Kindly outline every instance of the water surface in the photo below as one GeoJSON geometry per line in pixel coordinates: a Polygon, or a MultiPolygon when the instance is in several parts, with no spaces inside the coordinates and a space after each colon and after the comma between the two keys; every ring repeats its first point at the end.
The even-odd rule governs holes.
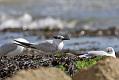
{"type": "MultiPolygon", "coordinates": [[[[111,46],[109,47],[113,47],[116,51],[119,51],[119,37],[112,36],[104,37],[85,37],[87,36],[83,37],[71,38],[71,40],[63,42],[65,43],[65,44],[64,48],[66,49],[79,50],[84,49],[89,50],[93,50],[93,48],[95,48],[99,50],[101,49],[102,50],[106,49],[104,48],[111,46]]],[[[14,39],[17,38],[21,37],[26,39],[30,41],[31,42],[39,42],[47,39],[43,39],[36,36],[31,36],[27,35],[27,36],[22,33],[10,33],[8,32],[3,34],[1,32],[0,35],[0,43],[1,45],[14,39]]]]}

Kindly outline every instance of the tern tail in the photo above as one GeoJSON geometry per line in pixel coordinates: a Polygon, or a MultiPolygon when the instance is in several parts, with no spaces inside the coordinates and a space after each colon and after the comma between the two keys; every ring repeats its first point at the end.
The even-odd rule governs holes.
{"type": "Polygon", "coordinates": [[[37,49],[33,46],[34,44],[31,44],[31,43],[20,42],[21,41],[13,40],[15,41],[18,42],[16,43],[17,45],[23,46],[23,47],[30,47],[31,48],[37,49]],[[18,44],[17,43],[18,43],[18,44]]]}

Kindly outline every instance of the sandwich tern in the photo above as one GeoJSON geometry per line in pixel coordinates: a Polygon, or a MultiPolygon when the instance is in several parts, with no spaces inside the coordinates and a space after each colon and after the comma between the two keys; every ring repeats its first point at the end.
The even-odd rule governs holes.
{"type": "Polygon", "coordinates": [[[51,40],[47,40],[39,43],[29,43],[23,42],[16,40],[15,41],[19,43],[18,46],[19,44],[25,47],[32,48],[45,52],[51,52],[62,51],[62,50],[64,46],[64,40],[70,40],[69,36],[67,35],[56,35],[52,38],[55,38],[51,40]]]}

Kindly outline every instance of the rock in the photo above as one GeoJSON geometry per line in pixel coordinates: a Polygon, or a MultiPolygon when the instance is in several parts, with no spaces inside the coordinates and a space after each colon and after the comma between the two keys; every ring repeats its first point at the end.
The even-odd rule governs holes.
{"type": "Polygon", "coordinates": [[[41,68],[33,70],[34,69],[27,70],[23,70],[19,72],[11,78],[6,79],[9,80],[73,80],[68,76],[64,73],[64,72],[59,69],[55,68],[48,68],[44,67],[46,68],[42,67],[41,68]]]}
{"type": "Polygon", "coordinates": [[[73,76],[73,80],[119,80],[119,59],[112,58],[110,57],[111,58],[106,58],[103,60],[98,62],[95,66],[85,69],[82,70],[77,73],[73,76]]]}

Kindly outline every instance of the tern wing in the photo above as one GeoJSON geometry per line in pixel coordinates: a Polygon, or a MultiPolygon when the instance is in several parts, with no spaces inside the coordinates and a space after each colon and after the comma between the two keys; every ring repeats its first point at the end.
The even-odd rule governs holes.
{"type": "Polygon", "coordinates": [[[41,50],[47,52],[53,52],[58,50],[58,47],[48,42],[43,42],[45,43],[41,43],[37,45],[34,45],[32,46],[39,50],[41,50]]]}
{"type": "Polygon", "coordinates": [[[108,54],[104,51],[89,51],[89,52],[79,56],[81,58],[90,58],[96,56],[106,56],[108,54]]]}
{"type": "MultiPolygon", "coordinates": [[[[47,52],[53,52],[57,50],[59,48],[54,45],[48,42],[45,42],[37,44],[26,43],[18,41],[15,41],[21,44],[20,45],[27,47],[33,48],[36,49],[47,52]]],[[[18,45],[19,45],[19,44],[18,43],[18,45]]]]}
{"type": "Polygon", "coordinates": [[[104,56],[108,54],[104,51],[89,51],[88,54],[94,56],[104,56]]]}
{"type": "Polygon", "coordinates": [[[6,55],[11,52],[15,50],[16,48],[17,50],[17,45],[12,43],[7,43],[3,45],[0,47],[0,54],[1,56],[6,55]]]}
{"type": "Polygon", "coordinates": [[[89,58],[89,55],[87,54],[83,54],[78,57],[82,58],[89,58]]]}
{"type": "Polygon", "coordinates": [[[15,44],[25,47],[28,47],[36,49],[33,45],[35,45],[35,44],[22,42],[15,40],[13,40],[19,43],[17,44],[16,42],[15,44]]]}

